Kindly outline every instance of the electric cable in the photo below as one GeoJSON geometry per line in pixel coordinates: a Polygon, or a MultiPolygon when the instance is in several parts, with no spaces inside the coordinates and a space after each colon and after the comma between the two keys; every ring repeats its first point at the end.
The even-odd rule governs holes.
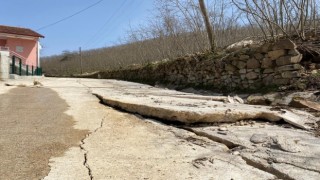
{"type": "Polygon", "coordinates": [[[89,9],[97,5],[103,1],[104,0],[101,0],[97,2],[77,12],[73,14],[59,20],[50,24],[43,26],[37,29],[37,31],[39,31],[55,25],[59,23],[69,19],[89,9]]]}
{"type": "Polygon", "coordinates": [[[94,41],[96,41],[96,39],[99,35],[100,34],[101,34],[104,28],[109,24],[111,20],[113,20],[115,15],[120,12],[120,11],[127,2],[129,0],[126,0],[122,2],[122,3],[113,13],[107,20],[99,30],[92,36],[91,37],[85,44],[83,47],[87,47],[94,41]]]}

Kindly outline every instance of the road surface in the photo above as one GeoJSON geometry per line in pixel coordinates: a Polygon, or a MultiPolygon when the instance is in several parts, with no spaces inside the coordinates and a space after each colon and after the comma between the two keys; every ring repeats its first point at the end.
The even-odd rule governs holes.
{"type": "MultiPolygon", "coordinates": [[[[178,92],[166,90],[165,94],[160,90],[147,86],[128,82],[109,80],[67,79],[42,78],[38,79],[44,86],[39,87],[33,86],[33,79],[27,80],[11,80],[7,82],[0,82],[0,121],[1,125],[0,138],[0,179],[273,179],[287,177],[301,177],[315,180],[320,174],[317,169],[320,165],[318,160],[320,143],[318,138],[305,131],[293,129],[294,133],[298,132],[305,138],[300,140],[310,149],[308,142],[312,142],[314,151],[302,154],[308,157],[314,157],[315,161],[311,161],[307,168],[297,160],[292,163],[296,169],[288,172],[289,163],[284,160],[277,159],[272,163],[272,168],[268,167],[264,168],[248,155],[256,155],[255,158],[262,158],[262,154],[252,154],[258,152],[265,153],[265,147],[254,145],[249,141],[244,140],[248,134],[244,134],[239,127],[230,125],[229,129],[234,128],[233,132],[238,134],[238,141],[243,142],[244,146],[236,145],[231,133],[219,132],[222,128],[216,125],[203,128],[182,127],[165,123],[160,119],[156,120],[144,117],[134,113],[127,112],[101,104],[94,91],[103,91],[104,95],[119,92],[126,94],[132,92],[137,93],[137,98],[145,96],[149,93],[155,96],[182,95],[178,92]],[[209,134],[216,131],[221,136],[219,141],[217,134],[209,134]],[[251,152],[252,148],[256,148],[256,152],[251,152]],[[13,86],[5,86],[6,83],[13,86]]],[[[258,124],[246,127],[248,132],[258,124]]],[[[269,149],[270,154],[279,152],[272,149],[269,149]]],[[[282,128],[271,124],[271,129],[282,128]]],[[[188,94],[188,98],[195,99],[192,95],[188,94]]],[[[281,151],[284,157],[288,152],[281,151]]],[[[295,156],[290,154],[291,159],[295,160],[295,156]]],[[[278,130],[282,132],[284,128],[278,130]]]]}

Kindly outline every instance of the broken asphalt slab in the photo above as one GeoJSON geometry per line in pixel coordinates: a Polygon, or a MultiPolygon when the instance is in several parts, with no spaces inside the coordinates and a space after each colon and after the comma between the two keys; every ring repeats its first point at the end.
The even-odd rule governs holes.
{"type": "Polygon", "coordinates": [[[231,151],[238,151],[240,156],[249,164],[260,169],[273,174],[281,179],[318,179],[320,176],[320,139],[316,137],[311,133],[293,128],[286,128],[269,123],[260,122],[257,122],[242,126],[234,124],[228,124],[220,125],[224,128],[218,127],[184,127],[187,129],[201,136],[207,137],[217,142],[223,143],[229,147],[231,151]]]}
{"type": "Polygon", "coordinates": [[[104,104],[124,110],[133,113],[137,113],[144,116],[158,118],[170,121],[176,121],[186,123],[211,122],[234,122],[247,119],[263,119],[271,121],[278,121],[283,120],[290,124],[303,129],[311,129],[311,125],[315,124],[319,119],[308,113],[303,111],[277,108],[266,106],[254,105],[250,105],[238,103],[222,102],[223,100],[231,98],[225,97],[203,96],[156,88],[146,85],[134,83],[129,83],[122,81],[108,80],[109,87],[101,88],[94,88],[95,86],[91,83],[84,80],[81,82],[91,88],[93,94],[95,94],[104,104]],[[125,90],[123,87],[125,84],[125,90]]]}

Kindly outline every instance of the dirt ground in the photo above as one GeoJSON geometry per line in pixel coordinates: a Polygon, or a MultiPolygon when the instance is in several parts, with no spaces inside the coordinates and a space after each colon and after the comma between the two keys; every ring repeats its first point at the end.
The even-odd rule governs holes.
{"type": "Polygon", "coordinates": [[[73,146],[78,146],[79,142],[86,136],[87,131],[73,129],[74,122],[72,118],[64,113],[68,107],[65,101],[60,98],[57,93],[50,89],[44,88],[17,87],[4,94],[0,95],[0,145],[0,179],[41,179],[47,175],[50,169],[48,165],[50,157],[57,156],[62,156],[67,149],[73,146]]]}

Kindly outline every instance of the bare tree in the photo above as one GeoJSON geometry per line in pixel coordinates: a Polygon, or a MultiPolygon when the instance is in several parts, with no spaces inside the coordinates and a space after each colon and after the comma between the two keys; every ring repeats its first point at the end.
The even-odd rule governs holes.
{"type": "Polygon", "coordinates": [[[215,38],[214,36],[214,32],[211,24],[209,18],[207,11],[207,9],[205,5],[204,0],[199,0],[199,4],[200,8],[205,24],[208,36],[209,42],[211,49],[212,52],[214,52],[216,48],[215,38]]]}
{"type": "Polygon", "coordinates": [[[265,34],[265,38],[269,38],[267,37],[270,36],[275,40],[279,35],[283,35],[289,38],[297,36],[302,40],[306,40],[305,34],[305,30],[310,28],[313,25],[315,29],[316,27],[315,23],[318,15],[316,7],[319,0],[246,0],[242,1],[236,0],[232,0],[233,4],[239,9],[244,12],[248,15],[248,19],[254,19],[254,22],[260,27],[261,31],[265,34]]]}

